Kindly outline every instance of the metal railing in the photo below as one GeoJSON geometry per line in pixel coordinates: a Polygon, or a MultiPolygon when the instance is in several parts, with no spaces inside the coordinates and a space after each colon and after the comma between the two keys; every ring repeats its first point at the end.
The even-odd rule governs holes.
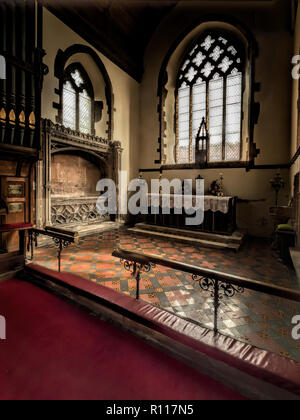
{"type": "Polygon", "coordinates": [[[53,241],[57,249],[58,271],[61,272],[61,263],[62,253],[64,249],[68,248],[71,244],[75,244],[79,242],[79,237],[78,233],[73,232],[57,228],[51,227],[46,227],[45,229],[41,229],[33,228],[28,231],[28,240],[27,251],[31,253],[29,260],[33,262],[34,256],[34,247],[39,245],[37,241],[39,236],[46,236],[52,238],[53,241]]]}
{"type": "Polygon", "coordinates": [[[272,285],[267,283],[211,270],[188,264],[162,258],[157,256],[137,253],[121,249],[116,249],[112,255],[120,259],[123,264],[125,269],[132,272],[132,276],[136,278],[136,299],[140,298],[140,284],[142,272],[146,273],[151,271],[157,265],[191,274],[193,280],[198,282],[202,290],[211,292],[211,295],[214,299],[214,332],[218,333],[218,312],[220,305],[220,300],[225,296],[230,298],[238,294],[242,294],[247,289],[277,297],[283,298],[297,302],[300,302],[300,291],[272,285]]]}

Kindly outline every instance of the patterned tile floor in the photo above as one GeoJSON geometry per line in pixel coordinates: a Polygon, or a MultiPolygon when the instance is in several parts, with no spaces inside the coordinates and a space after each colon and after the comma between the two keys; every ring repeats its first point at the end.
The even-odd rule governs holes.
{"type": "MultiPolygon", "coordinates": [[[[79,244],[63,251],[62,270],[79,274],[89,280],[135,297],[135,281],[129,272],[125,271],[119,260],[111,256],[113,249],[119,246],[129,250],[157,255],[178,261],[185,262],[203,267],[267,282],[281,286],[300,289],[300,286],[293,271],[278,261],[276,254],[271,250],[267,242],[262,240],[248,240],[239,253],[202,248],[131,233],[125,230],[117,230],[83,238],[79,244]]],[[[222,300],[219,316],[219,330],[223,333],[254,345],[294,359],[300,362],[300,341],[293,340],[291,335],[292,329],[291,319],[296,314],[300,314],[300,304],[246,290],[243,294],[222,300]]],[[[209,328],[213,328],[214,313],[213,308],[213,300],[208,292],[202,291],[199,286],[189,275],[158,266],[151,272],[143,275],[141,283],[141,299],[175,313],[209,328]]],[[[35,255],[35,262],[53,269],[57,270],[56,250],[53,246],[36,250],[35,255]]]]}

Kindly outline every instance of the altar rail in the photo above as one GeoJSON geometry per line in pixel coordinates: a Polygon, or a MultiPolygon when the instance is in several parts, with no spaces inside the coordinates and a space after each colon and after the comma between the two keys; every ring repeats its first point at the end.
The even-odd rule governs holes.
{"type": "Polygon", "coordinates": [[[131,271],[136,280],[136,299],[140,298],[140,286],[141,274],[152,270],[157,264],[177,271],[181,271],[192,275],[192,279],[198,282],[202,290],[211,292],[211,295],[214,299],[214,332],[218,333],[218,312],[220,305],[220,301],[224,296],[229,298],[237,294],[243,293],[245,289],[267,294],[277,297],[286,299],[300,303],[300,291],[298,291],[273,285],[263,282],[207,269],[192,265],[178,262],[151,255],[132,252],[122,249],[116,249],[112,255],[117,258],[120,258],[126,270],[131,271]]]}
{"type": "Polygon", "coordinates": [[[33,228],[28,231],[28,240],[27,251],[31,254],[28,259],[33,262],[34,256],[34,247],[38,245],[37,241],[39,236],[46,236],[51,238],[57,248],[58,270],[61,273],[61,262],[62,254],[63,250],[67,248],[72,244],[77,244],[79,240],[79,234],[76,232],[69,231],[58,228],[52,227],[46,227],[45,229],[41,229],[33,228]]]}

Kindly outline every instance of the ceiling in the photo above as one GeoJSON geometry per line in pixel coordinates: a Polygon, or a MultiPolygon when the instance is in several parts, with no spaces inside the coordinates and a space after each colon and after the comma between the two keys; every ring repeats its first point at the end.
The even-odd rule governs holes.
{"type": "Polygon", "coordinates": [[[156,28],[165,16],[175,7],[178,2],[177,0],[71,0],[43,0],[42,3],[55,15],[97,49],[102,52],[115,63],[137,80],[141,80],[143,72],[143,59],[146,48],[156,28]]]}
{"type": "Polygon", "coordinates": [[[141,80],[143,73],[143,61],[146,48],[156,29],[160,23],[177,4],[183,2],[212,6],[227,6],[238,5],[242,7],[271,5],[281,0],[40,0],[43,5],[92,45],[104,54],[116,64],[137,80],[141,80]]]}

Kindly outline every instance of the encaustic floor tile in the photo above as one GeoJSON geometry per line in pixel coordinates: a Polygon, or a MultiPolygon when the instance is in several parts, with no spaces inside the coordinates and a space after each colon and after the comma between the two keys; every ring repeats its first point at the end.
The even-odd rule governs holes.
{"type": "MultiPolygon", "coordinates": [[[[221,271],[225,273],[242,276],[288,288],[300,288],[292,270],[278,261],[267,242],[253,239],[248,240],[238,254],[226,251],[202,248],[135,234],[123,229],[118,231],[107,232],[81,239],[79,244],[69,248],[62,254],[62,271],[77,273],[86,279],[135,297],[136,285],[131,273],[124,270],[118,259],[112,257],[111,253],[117,247],[123,247],[127,249],[165,257],[171,259],[221,271]]],[[[224,298],[219,309],[219,328],[220,332],[251,344],[300,361],[300,342],[292,339],[292,319],[295,314],[300,314],[300,305],[296,303],[255,292],[245,290],[244,294],[236,294],[232,299],[224,298]]],[[[208,328],[213,328],[214,316],[214,304],[210,293],[202,291],[198,282],[194,281],[191,276],[165,267],[158,266],[149,273],[143,273],[141,284],[141,299],[151,304],[156,305],[208,328]]],[[[52,269],[57,269],[57,250],[51,246],[47,248],[38,248],[35,252],[35,262],[52,269]]]]}

